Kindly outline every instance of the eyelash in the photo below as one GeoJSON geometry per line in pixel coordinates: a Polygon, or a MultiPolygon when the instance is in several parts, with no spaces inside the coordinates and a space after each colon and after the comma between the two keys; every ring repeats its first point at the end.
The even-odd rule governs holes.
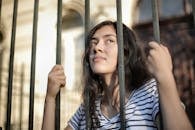
{"type": "MultiPolygon", "coordinates": [[[[93,45],[97,45],[98,43],[98,41],[93,40],[91,41],[90,42],[91,47],[93,45]]],[[[107,39],[106,41],[105,39],[105,43],[114,43],[115,41],[111,39],[107,39]]]]}
{"type": "Polygon", "coordinates": [[[113,43],[115,41],[110,39],[109,39],[107,40],[106,41],[106,42],[110,42],[113,43]]]}
{"type": "MultiPolygon", "coordinates": [[[[99,42],[97,41],[90,41],[90,44],[97,44],[99,42]]],[[[110,42],[114,42],[114,40],[109,39],[105,41],[108,42],[109,41],[110,42]]]]}

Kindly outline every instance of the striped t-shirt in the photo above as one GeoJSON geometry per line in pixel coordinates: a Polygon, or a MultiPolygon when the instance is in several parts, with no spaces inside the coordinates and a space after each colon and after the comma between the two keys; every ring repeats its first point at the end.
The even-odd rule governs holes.
{"type": "MultiPolygon", "coordinates": [[[[155,121],[156,116],[159,111],[159,101],[156,83],[157,82],[153,79],[143,85],[138,89],[133,91],[130,96],[127,103],[125,105],[125,109],[126,129],[129,130],[156,130],[157,128],[155,121]]],[[[101,98],[100,98],[95,101],[96,108],[96,113],[97,113],[100,124],[100,126],[96,129],[103,130],[110,130],[108,129],[119,130],[120,128],[120,120],[119,113],[113,117],[111,118],[107,118],[101,111],[100,106],[101,98]]],[[[82,103],[73,116],[69,121],[68,124],[75,130],[85,130],[86,128],[85,114],[84,105],[83,107],[82,103]]]]}

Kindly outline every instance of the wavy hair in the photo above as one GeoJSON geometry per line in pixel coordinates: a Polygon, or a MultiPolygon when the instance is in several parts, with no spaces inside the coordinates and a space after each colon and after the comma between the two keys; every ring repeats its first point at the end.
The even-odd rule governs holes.
{"type": "MultiPolygon", "coordinates": [[[[145,57],[142,52],[143,52],[141,48],[138,44],[136,40],[136,37],[133,31],[125,25],[123,23],[123,30],[124,50],[124,55],[125,75],[125,86],[127,90],[125,91],[131,91],[138,88],[145,82],[151,78],[151,76],[148,71],[145,62],[145,57]]],[[[89,115],[91,122],[91,127],[96,128],[94,127],[98,127],[99,123],[97,116],[95,112],[95,101],[98,97],[100,95],[103,93],[103,89],[105,84],[102,84],[101,77],[93,72],[90,66],[89,58],[90,50],[90,43],[91,39],[97,30],[98,30],[104,26],[113,26],[117,34],[117,22],[109,21],[103,21],[97,25],[88,33],[86,41],[86,46],[83,59],[83,84],[84,86],[82,96],[83,96],[83,100],[84,106],[88,101],[89,105],[89,115]]]]}

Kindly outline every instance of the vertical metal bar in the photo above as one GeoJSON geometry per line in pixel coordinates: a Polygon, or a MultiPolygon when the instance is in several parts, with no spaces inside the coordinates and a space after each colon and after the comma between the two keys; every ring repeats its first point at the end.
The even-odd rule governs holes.
{"type": "Polygon", "coordinates": [[[85,0],[85,46],[87,42],[87,36],[89,31],[90,19],[90,0],[85,0]]]}
{"type": "MultiPolygon", "coordinates": [[[[158,1],[156,0],[152,0],[152,7],[153,21],[153,29],[154,37],[155,41],[157,41],[160,45],[160,34],[159,23],[158,8],[158,1]]],[[[160,130],[163,130],[163,126],[162,115],[160,111],[160,114],[158,124],[157,124],[160,130]]],[[[159,104],[159,111],[160,109],[160,102],[159,104]]]]}
{"type": "Polygon", "coordinates": [[[125,107],[125,84],[124,63],[124,52],[123,47],[124,49],[123,44],[123,32],[122,15],[122,10],[121,6],[122,8],[121,0],[116,0],[117,12],[117,35],[118,51],[118,64],[119,78],[120,94],[120,114],[121,126],[121,130],[125,130],[126,125],[125,122],[125,111],[124,113],[125,107]]]}
{"type": "MultiPolygon", "coordinates": [[[[1,115],[1,107],[2,105],[1,105],[1,90],[2,90],[2,66],[3,66],[3,53],[4,53],[4,49],[3,48],[2,49],[0,48],[0,115],[1,115]]],[[[2,10],[2,0],[0,0],[0,24],[1,24],[1,10],[2,10]]],[[[1,117],[0,117],[0,120],[1,120],[1,117]]],[[[2,44],[2,43],[0,43],[0,44],[2,44]]],[[[0,41],[1,42],[1,41],[0,41]]],[[[1,45],[0,45],[1,46],[1,45]]]]}
{"type": "MultiPolygon", "coordinates": [[[[56,64],[61,64],[61,38],[62,22],[62,0],[58,0],[58,5],[57,9],[58,7],[57,16],[57,39],[56,43],[57,41],[56,54],[56,64]]],[[[57,93],[56,101],[55,116],[55,130],[60,130],[60,90],[58,94],[57,93]]]]}
{"type": "Polygon", "coordinates": [[[153,21],[153,28],[154,38],[159,44],[160,42],[160,34],[159,23],[158,8],[158,1],[156,0],[152,0],[152,7],[153,21]]]}
{"type": "Polygon", "coordinates": [[[30,83],[30,93],[29,104],[30,102],[29,111],[29,117],[28,128],[29,130],[33,130],[33,121],[34,117],[33,119],[34,111],[34,95],[35,79],[35,74],[36,58],[36,50],[37,34],[37,28],[38,16],[38,12],[39,0],[35,0],[34,3],[34,9],[33,24],[33,28],[32,41],[32,45],[31,60],[31,68],[30,83]]]}
{"type": "Polygon", "coordinates": [[[24,75],[25,71],[24,73],[25,67],[23,63],[21,67],[20,83],[20,96],[19,103],[20,101],[19,112],[19,129],[22,130],[22,122],[23,112],[22,114],[23,110],[23,106],[22,108],[23,102],[23,93],[24,89],[23,91],[24,81],[24,75]]]}
{"type": "MultiPolygon", "coordinates": [[[[85,47],[86,49],[87,41],[87,36],[89,31],[90,19],[90,0],[85,0],[85,47]]],[[[85,108],[86,106],[85,113],[86,125],[86,129],[89,130],[91,129],[91,121],[89,111],[90,104],[89,103],[90,98],[89,100],[90,96],[89,98],[89,92],[87,89],[87,97],[86,102],[85,106],[86,104],[85,108]]]]}
{"type": "Polygon", "coordinates": [[[7,99],[7,108],[6,123],[6,130],[10,130],[11,115],[11,111],[12,95],[12,91],[13,75],[13,67],[14,61],[15,45],[15,39],[16,31],[17,17],[18,1],[19,0],[14,0],[13,18],[12,25],[11,43],[10,50],[9,68],[8,84],[7,99]]]}
{"type": "Polygon", "coordinates": [[[194,26],[195,28],[195,0],[192,0],[192,8],[193,14],[194,26]]]}

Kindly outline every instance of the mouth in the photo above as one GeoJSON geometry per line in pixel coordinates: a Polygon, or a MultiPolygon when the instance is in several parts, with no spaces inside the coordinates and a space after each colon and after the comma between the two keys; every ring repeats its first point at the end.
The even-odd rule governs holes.
{"type": "Polygon", "coordinates": [[[92,58],[92,61],[95,62],[102,61],[106,60],[106,58],[101,56],[94,56],[96,57],[92,58]]]}

